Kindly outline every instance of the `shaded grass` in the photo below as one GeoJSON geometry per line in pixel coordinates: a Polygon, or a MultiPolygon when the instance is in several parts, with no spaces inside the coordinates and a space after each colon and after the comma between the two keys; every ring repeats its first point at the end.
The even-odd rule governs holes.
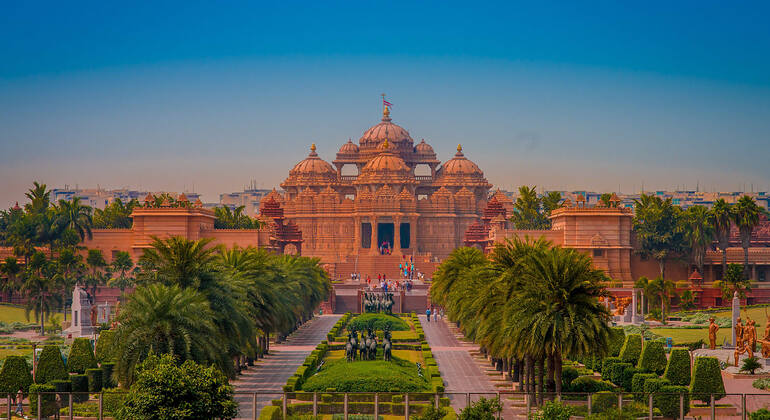
{"type": "Polygon", "coordinates": [[[305,391],[324,391],[329,388],[335,388],[337,392],[417,392],[430,390],[430,383],[424,378],[418,377],[416,363],[393,356],[391,363],[381,360],[348,362],[344,360],[328,360],[320,372],[307,379],[301,388],[305,391]]]}

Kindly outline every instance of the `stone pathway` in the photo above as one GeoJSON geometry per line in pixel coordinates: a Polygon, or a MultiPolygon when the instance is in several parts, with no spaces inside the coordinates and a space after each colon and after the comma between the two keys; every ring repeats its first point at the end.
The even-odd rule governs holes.
{"type": "Polygon", "coordinates": [[[235,399],[239,406],[239,419],[254,419],[252,411],[253,393],[258,392],[258,410],[269,404],[271,399],[277,399],[281,395],[283,386],[310,353],[326,336],[341,315],[324,315],[316,317],[301,327],[284,342],[280,344],[271,343],[269,355],[259,361],[257,365],[244,372],[237,380],[232,382],[236,392],[235,399]]]}

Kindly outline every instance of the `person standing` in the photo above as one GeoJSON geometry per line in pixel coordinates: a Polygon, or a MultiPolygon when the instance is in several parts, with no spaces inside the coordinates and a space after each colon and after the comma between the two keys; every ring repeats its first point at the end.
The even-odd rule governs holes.
{"type": "Polygon", "coordinates": [[[426,309],[426,311],[427,321],[430,322],[430,318],[431,312],[430,308],[426,309]]]}

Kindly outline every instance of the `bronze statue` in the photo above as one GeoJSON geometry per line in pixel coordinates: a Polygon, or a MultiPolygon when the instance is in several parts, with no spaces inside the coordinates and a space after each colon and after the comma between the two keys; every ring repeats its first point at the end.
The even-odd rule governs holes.
{"type": "Polygon", "coordinates": [[[737,318],[736,323],[734,327],[736,344],[736,349],[742,347],[743,347],[744,337],[744,333],[743,326],[741,320],[741,318],[737,318]]]}
{"type": "Polygon", "coordinates": [[[709,327],[709,348],[712,350],[716,349],[716,338],[719,327],[715,322],[715,317],[714,319],[713,317],[709,319],[710,324],[709,327]]]}
{"type": "Polygon", "coordinates": [[[747,346],[744,341],[740,341],[736,347],[734,354],[735,360],[735,365],[737,368],[739,360],[739,356],[744,353],[748,353],[749,351],[748,347],[747,346]]]}
{"type": "Polygon", "coordinates": [[[744,340],[749,351],[752,356],[755,349],[757,339],[756,332],[755,322],[747,316],[746,326],[745,324],[744,329],[744,340]]]}
{"type": "Polygon", "coordinates": [[[383,357],[385,361],[391,361],[392,346],[391,339],[391,332],[388,325],[384,331],[383,350],[383,357]]]}
{"type": "Polygon", "coordinates": [[[762,355],[765,359],[770,357],[770,317],[767,312],[765,308],[766,314],[766,324],[765,331],[761,348],[762,355]]]}
{"type": "Polygon", "coordinates": [[[631,298],[617,298],[616,301],[617,308],[615,314],[621,316],[625,314],[625,310],[629,305],[631,302],[631,298]]]}

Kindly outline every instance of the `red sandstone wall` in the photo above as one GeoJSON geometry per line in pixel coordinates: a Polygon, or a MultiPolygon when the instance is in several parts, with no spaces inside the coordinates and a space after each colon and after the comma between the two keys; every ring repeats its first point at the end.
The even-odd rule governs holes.
{"type": "Polygon", "coordinates": [[[141,255],[141,251],[132,248],[132,240],[133,234],[131,229],[92,229],[92,239],[86,238],[82,245],[87,248],[92,249],[99,249],[103,252],[105,260],[108,264],[112,262],[113,258],[113,251],[128,251],[135,262],[141,255]]]}
{"type": "Polygon", "coordinates": [[[229,248],[236,245],[242,248],[249,247],[263,247],[269,245],[269,233],[266,231],[261,231],[257,229],[217,229],[213,230],[207,230],[201,231],[201,237],[210,238],[214,238],[212,245],[223,245],[229,248]]]}
{"type": "MultiPolygon", "coordinates": [[[[644,261],[640,255],[633,253],[631,257],[631,273],[634,281],[643,275],[650,279],[656,278],[660,272],[658,262],[651,258],[644,261]]],[[[676,260],[669,260],[666,264],[666,278],[675,281],[687,280],[689,276],[689,263],[676,260]]]]}

